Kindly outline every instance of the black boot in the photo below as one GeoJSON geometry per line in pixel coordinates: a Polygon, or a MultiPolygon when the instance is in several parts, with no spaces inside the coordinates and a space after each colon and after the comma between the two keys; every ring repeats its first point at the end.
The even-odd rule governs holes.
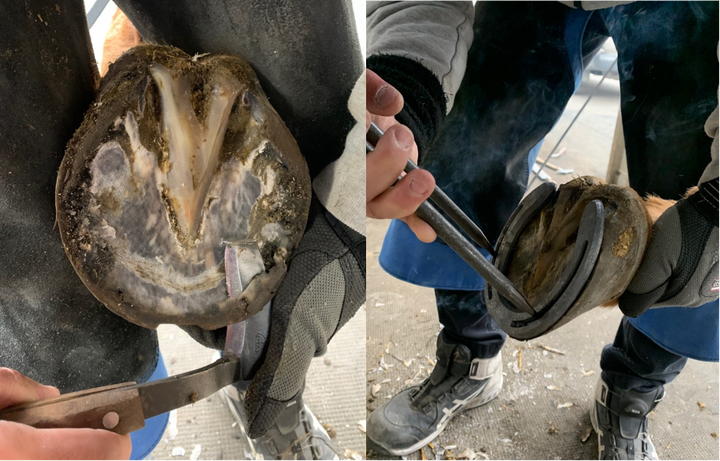
{"type": "Polygon", "coordinates": [[[635,390],[623,391],[616,390],[601,377],[598,381],[595,398],[596,402],[591,412],[592,425],[598,435],[599,459],[632,460],[658,460],[657,454],[648,433],[648,420],[647,416],[663,398],[664,392],[662,387],[643,393],[635,390]]]}
{"type": "Polygon", "coordinates": [[[367,449],[381,453],[402,456],[418,450],[436,437],[446,426],[454,416],[464,410],[474,408],[487,403],[498,395],[501,389],[503,380],[502,371],[501,354],[491,358],[473,358],[465,345],[448,343],[441,333],[438,338],[437,363],[430,377],[421,384],[407,388],[378,408],[371,414],[367,423],[367,449]]]}

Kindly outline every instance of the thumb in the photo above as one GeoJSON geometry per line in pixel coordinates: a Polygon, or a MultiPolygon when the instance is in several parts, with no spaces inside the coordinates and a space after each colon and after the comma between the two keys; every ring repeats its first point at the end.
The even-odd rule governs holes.
{"type": "Polygon", "coordinates": [[[122,436],[106,430],[86,429],[38,429],[22,424],[0,420],[0,459],[130,459],[132,445],[129,434],[122,436]]]}
{"type": "Polygon", "coordinates": [[[637,294],[630,291],[630,289],[626,290],[620,297],[618,301],[619,307],[623,314],[629,317],[637,317],[643,313],[659,301],[659,300],[665,292],[669,282],[667,280],[662,284],[650,292],[642,294],[637,294]]]}
{"type": "Polygon", "coordinates": [[[37,382],[15,370],[8,368],[0,368],[0,409],[17,404],[55,397],[59,395],[59,390],[55,387],[43,385],[37,382]]]}

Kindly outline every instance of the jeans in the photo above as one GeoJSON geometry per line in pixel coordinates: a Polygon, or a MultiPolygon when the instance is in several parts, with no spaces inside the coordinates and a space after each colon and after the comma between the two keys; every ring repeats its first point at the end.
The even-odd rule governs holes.
{"type": "Polygon", "coordinates": [[[443,333],[448,342],[461,343],[469,347],[474,357],[486,358],[493,357],[499,353],[505,343],[506,333],[497,326],[487,311],[483,292],[473,292],[454,290],[446,290],[436,289],[435,294],[440,323],[444,326],[443,333]]]}
{"type": "Polygon", "coordinates": [[[627,317],[623,317],[613,343],[605,346],[602,351],[600,363],[602,371],[602,378],[607,382],[613,384],[616,390],[623,391],[634,389],[640,392],[646,392],[670,382],[681,372],[688,359],[673,353],[662,348],[631,324],[627,317]]]}
{"type": "MultiPolygon", "coordinates": [[[[560,116],[568,100],[578,86],[583,67],[589,61],[607,36],[612,36],[618,51],[622,117],[630,184],[641,196],[650,193],[675,200],[696,183],[709,161],[711,140],[703,131],[704,122],[717,104],[718,70],[716,51],[718,28],[718,3],[640,2],[592,12],[573,10],[558,4],[534,3],[480,2],[476,4],[474,38],[464,79],[441,134],[425,155],[422,166],[434,174],[438,185],[481,227],[490,240],[494,241],[526,190],[530,169],[539,145],[560,116]]],[[[679,374],[687,359],[665,349],[623,319],[614,344],[605,349],[601,362],[604,377],[620,387],[632,388],[663,385],[679,374]]],[[[506,337],[488,315],[481,292],[448,289],[445,285],[435,291],[439,316],[447,338],[467,345],[478,358],[497,355],[506,337]]]]}

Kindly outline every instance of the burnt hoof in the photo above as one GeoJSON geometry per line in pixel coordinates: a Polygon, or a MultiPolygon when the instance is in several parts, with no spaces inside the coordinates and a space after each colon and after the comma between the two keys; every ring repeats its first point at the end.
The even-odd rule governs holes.
{"type": "Polygon", "coordinates": [[[152,329],[162,322],[212,329],[238,322],[259,311],[269,301],[285,275],[287,262],[303,233],[312,194],[307,166],[292,136],[269,103],[249,65],[240,58],[224,56],[191,57],[176,48],[148,45],[131,49],[115,63],[101,83],[99,95],[70,143],[60,169],[56,189],[56,206],[59,227],[67,255],[86,286],[110,310],[132,322],[152,329]]]}

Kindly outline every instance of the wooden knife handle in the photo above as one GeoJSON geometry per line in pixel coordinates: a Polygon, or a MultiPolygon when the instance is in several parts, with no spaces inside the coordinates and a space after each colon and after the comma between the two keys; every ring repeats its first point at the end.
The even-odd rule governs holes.
{"type": "Polygon", "coordinates": [[[39,428],[82,428],[105,429],[122,435],[145,427],[145,422],[141,400],[135,383],[131,382],[97,388],[61,395],[57,397],[13,406],[0,411],[0,419],[24,424],[39,428]],[[116,418],[112,413],[118,414],[116,418]]]}

